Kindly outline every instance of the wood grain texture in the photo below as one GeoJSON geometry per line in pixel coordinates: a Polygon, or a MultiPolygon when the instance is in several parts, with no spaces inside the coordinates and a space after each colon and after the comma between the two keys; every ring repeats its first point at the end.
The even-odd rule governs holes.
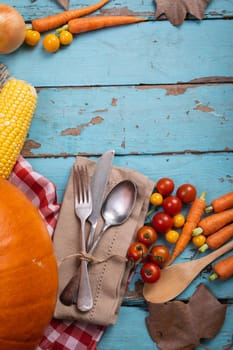
{"type": "Polygon", "coordinates": [[[23,153],[26,156],[71,155],[79,153],[93,153],[100,154],[106,147],[115,149],[118,154],[151,154],[215,152],[229,152],[233,150],[233,140],[232,136],[233,124],[233,107],[232,100],[233,84],[218,84],[214,85],[185,85],[167,86],[99,87],[71,89],[39,89],[37,108],[23,153]],[[43,133],[37,131],[43,129],[43,133]]]}
{"type": "MultiPolygon", "coordinates": [[[[159,350],[156,345],[151,339],[149,335],[145,330],[145,319],[148,315],[148,311],[147,308],[137,307],[121,307],[117,326],[108,327],[103,337],[100,341],[97,347],[98,350],[128,350],[129,348],[137,350],[159,350]]],[[[202,344],[204,345],[206,350],[215,350],[232,349],[232,329],[233,309],[232,305],[227,308],[226,320],[224,324],[223,331],[219,332],[214,340],[202,340],[202,344]]],[[[203,347],[196,347],[195,350],[203,350],[203,347]]]]}
{"type": "MultiPolygon", "coordinates": [[[[164,19],[156,21],[154,17],[156,6],[154,1],[131,0],[111,1],[97,14],[125,14],[150,17],[148,22],[129,26],[125,26],[78,35],[70,47],[63,48],[55,54],[46,53],[42,47],[42,39],[37,48],[22,47],[13,54],[0,57],[0,62],[6,64],[12,75],[20,79],[24,79],[36,86],[38,93],[38,106],[22,153],[37,171],[55,183],[59,203],[61,203],[72,166],[76,155],[84,155],[95,161],[106,149],[116,149],[114,165],[136,170],[143,173],[155,182],[161,177],[168,176],[173,178],[177,186],[186,182],[194,183],[199,193],[207,191],[207,202],[222,194],[233,190],[233,104],[232,100],[233,86],[233,0],[212,0],[207,8],[204,21],[197,21],[190,17],[179,28],[164,19]]],[[[145,318],[148,314],[145,301],[137,299],[125,299],[116,324],[108,328],[98,346],[98,350],[126,350],[130,348],[137,350],[158,350],[150,338],[145,327],[145,318]]],[[[233,280],[208,282],[209,265],[178,298],[186,301],[193,293],[199,283],[204,282],[222,302],[228,303],[226,322],[215,339],[204,342],[207,350],[229,349],[232,343],[233,295],[233,280]]],[[[55,1],[41,0],[6,0],[5,3],[16,7],[28,24],[32,19],[63,11],[55,1]]],[[[197,258],[197,253],[191,244],[179,258],[178,262],[197,258]]],[[[70,8],[86,6],[95,1],[70,0],[70,8]]],[[[140,275],[136,274],[129,287],[132,292],[140,275]]]]}
{"type": "Polygon", "coordinates": [[[181,28],[177,28],[165,21],[161,22],[150,21],[141,23],[100,30],[94,32],[79,34],[74,40],[71,46],[64,48],[53,54],[44,51],[42,47],[42,40],[36,48],[22,47],[12,55],[1,56],[1,62],[7,65],[12,75],[18,78],[22,77],[37,87],[50,86],[80,86],[158,84],[172,84],[189,82],[201,80],[205,82],[213,80],[226,82],[233,81],[233,50],[232,43],[233,21],[221,20],[209,20],[200,22],[192,21],[185,22],[181,28]]]}
{"type": "MultiPolygon", "coordinates": [[[[157,182],[160,177],[169,176],[173,178],[177,186],[186,182],[191,182],[196,186],[199,192],[206,191],[207,193],[206,199],[209,204],[213,198],[219,196],[225,192],[232,191],[233,185],[233,179],[232,164],[233,160],[232,156],[227,153],[207,153],[196,155],[192,154],[178,155],[122,155],[116,155],[114,159],[113,165],[132,169],[141,172],[150,178],[152,181],[157,182]]],[[[72,166],[75,160],[75,156],[71,157],[31,158],[27,159],[33,166],[35,170],[39,172],[55,183],[57,187],[58,197],[58,201],[61,202],[72,166]]],[[[82,154],[96,161],[99,158],[86,154],[82,154]]],[[[107,144],[104,144],[102,151],[109,149],[107,144]]],[[[79,153],[77,148],[77,155],[79,153]]]]}
{"type": "MultiPolygon", "coordinates": [[[[16,7],[22,14],[27,22],[29,22],[34,18],[41,17],[54,14],[63,10],[56,1],[40,0],[35,0],[32,5],[31,0],[22,0],[18,1],[14,0],[7,0],[4,2],[16,7]]],[[[146,15],[154,16],[156,5],[154,1],[130,0],[110,0],[108,4],[103,7],[99,12],[102,14],[106,14],[110,12],[114,14],[124,13],[128,14],[139,15],[145,16],[146,15]]],[[[207,7],[205,13],[205,19],[228,18],[233,15],[233,0],[212,0],[207,7]]],[[[84,0],[70,0],[70,9],[79,8],[91,4],[95,2],[95,0],[89,0],[88,2],[84,0]]]]}

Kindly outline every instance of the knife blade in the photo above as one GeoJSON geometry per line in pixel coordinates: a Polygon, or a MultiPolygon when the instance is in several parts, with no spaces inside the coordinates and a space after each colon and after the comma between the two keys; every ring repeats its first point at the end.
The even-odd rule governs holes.
{"type": "Polygon", "coordinates": [[[88,219],[88,220],[91,225],[90,234],[89,232],[87,243],[87,251],[89,251],[93,243],[96,228],[97,224],[104,198],[106,186],[111,172],[112,164],[115,153],[115,150],[107,150],[101,157],[96,165],[95,170],[91,182],[92,204],[93,209],[91,214],[88,219]]]}

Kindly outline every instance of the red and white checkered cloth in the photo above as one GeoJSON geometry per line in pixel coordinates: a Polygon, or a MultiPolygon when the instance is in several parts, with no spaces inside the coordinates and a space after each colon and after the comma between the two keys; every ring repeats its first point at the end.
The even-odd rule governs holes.
{"type": "MultiPolygon", "coordinates": [[[[56,191],[55,185],[47,179],[33,170],[32,166],[20,155],[10,177],[9,181],[18,187],[34,204],[38,208],[41,215],[45,221],[52,240],[54,229],[56,224],[60,206],[57,202],[56,191]]],[[[96,346],[104,331],[105,327],[101,326],[97,326],[79,322],[72,322],[57,320],[53,319],[46,330],[40,343],[36,350],[96,350],[96,346]]]]}

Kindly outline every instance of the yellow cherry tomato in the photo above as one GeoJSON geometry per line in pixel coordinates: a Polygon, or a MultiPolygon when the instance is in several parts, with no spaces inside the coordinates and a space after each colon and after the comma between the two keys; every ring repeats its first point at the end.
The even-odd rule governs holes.
{"type": "Polygon", "coordinates": [[[185,222],[185,218],[183,214],[180,213],[174,216],[173,217],[173,225],[175,228],[179,228],[183,227],[183,226],[185,222]]]}
{"type": "Polygon", "coordinates": [[[179,237],[179,233],[175,230],[169,230],[169,231],[165,233],[165,237],[166,241],[172,244],[176,243],[179,237]]]}
{"type": "Polygon", "coordinates": [[[195,236],[192,238],[192,243],[197,247],[201,247],[206,241],[206,237],[202,234],[195,236]]]}
{"type": "Polygon", "coordinates": [[[43,44],[44,49],[49,52],[52,53],[56,52],[60,47],[60,41],[57,35],[52,33],[48,34],[44,37],[43,44]]]}
{"type": "Polygon", "coordinates": [[[150,203],[155,206],[160,206],[162,204],[163,200],[163,196],[159,193],[156,192],[154,193],[150,196],[150,203]]]}
{"type": "Polygon", "coordinates": [[[40,39],[40,34],[39,32],[34,30],[28,29],[27,31],[26,29],[25,42],[26,44],[30,46],[35,46],[39,43],[40,39]]]}
{"type": "Polygon", "coordinates": [[[68,32],[70,31],[64,30],[60,33],[59,39],[61,44],[64,45],[68,45],[73,41],[73,37],[72,33],[68,32]]]}

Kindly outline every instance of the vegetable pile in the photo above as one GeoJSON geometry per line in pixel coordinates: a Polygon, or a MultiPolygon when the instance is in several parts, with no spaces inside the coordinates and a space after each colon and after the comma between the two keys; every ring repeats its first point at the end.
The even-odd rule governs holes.
{"type": "Polygon", "coordinates": [[[148,19],[144,17],[126,16],[122,15],[114,16],[109,15],[105,16],[101,15],[82,18],[81,17],[86,16],[96,11],[109,2],[109,0],[100,0],[100,1],[88,6],[82,8],[69,10],[49,16],[32,20],[31,26],[28,27],[25,39],[25,43],[30,46],[35,46],[40,42],[41,33],[47,32],[52,30],[56,30],[55,33],[47,33],[43,39],[43,47],[47,52],[54,53],[58,51],[61,46],[67,46],[73,42],[73,35],[96,30],[108,27],[131,24],[141,22],[147,21],[148,19]]]}
{"type": "MultiPolygon", "coordinates": [[[[187,183],[181,185],[175,190],[175,184],[173,180],[169,178],[160,178],[155,185],[155,190],[150,197],[150,205],[147,217],[151,220],[137,231],[136,241],[131,244],[128,250],[128,257],[134,264],[136,269],[140,265],[140,274],[143,281],[147,283],[154,283],[160,278],[160,269],[173,263],[182,253],[191,242],[198,251],[202,253],[208,249],[217,249],[233,237],[233,192],[226,193],[212,201],[211,205],[207,206],[206,201],[206,193],[202,192],[197,198],[197,190],[194,185],[187,183]],[[183,213],[183,208],[188,212],[185,216],[183,213]]],[[[214,267],[214,273],[209,280],[214,280],[219,272],[219,279],[226,279],[233,275],[232,259],[227,259],[225,264],[219,264],[224,267],[226,273],[222,274],[222,270],[214,267]]]]}

